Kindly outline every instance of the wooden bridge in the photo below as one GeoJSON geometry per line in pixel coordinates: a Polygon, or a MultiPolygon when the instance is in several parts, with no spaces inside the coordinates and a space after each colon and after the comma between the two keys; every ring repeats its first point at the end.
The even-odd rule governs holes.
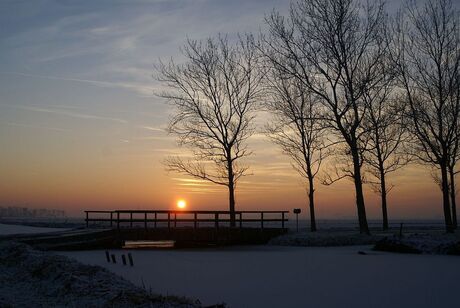
{"type": "Polygon", "coordinates": [[[113,211],[85,211],[87,228],[94,229],[100,228],[112,230],[118,244],[127,241],[161,241],[168,240],[173,241],[179,246],[223,245],[238,244],[256,244],[265,243],[271,238],[287,232],[285,225],[288,211],[235,211],[235,227],[231,226],[230,211],[186,211],[164,210],[115,210],[113,211]]]}

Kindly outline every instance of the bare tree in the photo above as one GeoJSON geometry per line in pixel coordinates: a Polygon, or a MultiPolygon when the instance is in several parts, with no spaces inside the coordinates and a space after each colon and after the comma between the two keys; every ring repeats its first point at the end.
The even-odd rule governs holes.
{"type": "Polygon", "coordinates": [[[452,220],[453,228],[457,229],[458,225],[457,220],[456,199],[457,193],[457,188],[455,182],[456,175],[460,173],[460,170],[456,170],[456,166],[460,158],[460,124],[458,128],[459,133],[456,138],[454,144],[452,148],[452,153],[451,158],[448,164],[449,182],[450,196],[451,200],[452,220]]]}
{"type": "Polygon", "coordinates": [[[240,160],[251,153],[247,148],[245,141],[254,131],[252,124],[254,118],[255,104],[262,92],[260,87],[261,79],[260,71],[256,69],[258,58],[253,38],[249,36],[242,38],[234,45],[225,37],[220,36],[216,39],[210,38],[205,41],[188,40],[182,51],[186,59],[185,64],[175,64],[172,59],[168,64],[161,63],[158,68],[160,80],[170,89],[158,95],[169,100],[176,110],[169,127],[169,131],[178,137],[179,145],[189,147],[193,152],[194,160],[185,160],[179,157],[169,157],[165,162],[167,169],[228,187],[230,219],[231,226],[235,226],[235,190],[238,180],[245,175],[248,167],[240,163],[240,160]]]}
{"type": "Polygon", "coordinates": [[[289,74],[300,81],[319,99],[326,111],[323,119],[332,132],[345,144],[345,152],[351,169],[342,176],[351,176],[355,185],[356,201],[360,229],[361,233],[369,233],[363,193],[362,154],[365,145],[362,140],[364,133],[362,122],[367,109],[363,96],[366,88],[371,88],[381,77],[379,67],[386,50],[382,46],[386,16],[383,4],[372,5],[368,3],[363,5],[354,0],[303,0],[292,4],[288,19],[275,12],[266,18],[270,33],[266,43],[268,49],[274,51],[267,53],[273,63],[281,69],[285,74],[289,74]]]}
{"type": "Polygon", "coordinates": [[[315,206],[314,191],[315,193],[315,178],[319,171],[327,149],[325,142],[324,129],[321,125],[322,123],[318,98],[308,90],[303,83],[296,79],[285,75],[275,65],[267,75],[267,80],[269,97],[265,105],[270,112],[273,118],[270,124],[267,125],[267,133],[271,140],[281,148],[284,154],[288,155],[291,159],[292,166],[301,176],[307,180],[307,188],[309,204],[310,218],[310,227],[311,231],[316,231],[315,206]]]}
{"type": "Polygon", "coordinates": [[[410,129],[417,141],[414,145],[414,153],[421,162],[437,167],[440,172],[444,217],[447,232],[451,232],[453,227],[449,196],[449,180],[448,176],[449,164],[453,162],[455,145],[458,139],[458,133],[460,110],[460,75],[459,71],[460,59],[460,50],[459,13],[453,7],[449,0],[429,0],[421,8],[411,1],[405,11],[399,14],[398,20],[395,24],[393,55],[399,69],[400,83],[404,91],[408,106],[407,114],[411,121],[410,129]]]}
{"type": "Polygon", "coordinates": [[[387,175],[401,168],[409,163],[411,156],[402,148],[408,140],[408,135],[403,115],[404,106],[401,102],[396,100],[395,93],[395,75],[390,60],[382,65],[382,78],[380,83],[375,84],[373,88],[366,89],[364,93],[363,97],[368,107],[368,111],[365,116],[363,121],[367,134],[367,148],[363,158],[368,166],[367,171],[372,176],[365,181],[370,183],[374,191],[380,195],[381,201],[383,230],[388,230],[388,220],[387,197],[388,194],[394,186],[387,182],[387,175]]]}

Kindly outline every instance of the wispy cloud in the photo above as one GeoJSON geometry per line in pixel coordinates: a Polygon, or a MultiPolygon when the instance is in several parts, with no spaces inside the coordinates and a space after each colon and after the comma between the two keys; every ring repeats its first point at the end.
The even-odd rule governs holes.
{"type": "Polygon", "coordinates": [[[43,108],[31,106],[24,106],[20,105],[16,106],[10,105],[8,106],[13,107],[20,109],[30,111],[43,113],[47,113],[65,116],[82,119],[91,119],[96,120],[111,121],[125,124],[127,121],[123,119],[109,117],[101,116],[90,114],[79,113],[70,111],[60,110],[48,108],[43,108]]]}
{"type": "Polygon", "coordinates": [[[146,87],[133,84],[117,82],[113,82],[94,80],[74,78],[54,76],[40,75],[36,74],[32,74],[17,72],[1,72],[0,70],[0,74],[21,76],[35,78],[64,81],[84,83],[90,84],[97,87],[122,88],[133,90],[144,96],[153,96],[153,88],[146,87]]]}
{"type": "Polygon", "coordinates": [[[20,127],[34,129],[41,129],[59,132],[70,132],[73,130],[62,128],[54,127],[37,125],[25,124],[21,123],[9,122],[5,122],[0,124],[6,124],[4,125],[11,126],[20,127]]]}
{"type": "Polygon", "coordinates": [[[161,132],[166,132],[166,130],[162,128],[149,126],[141,126],[139,127],[150,131],[161,132]]]}

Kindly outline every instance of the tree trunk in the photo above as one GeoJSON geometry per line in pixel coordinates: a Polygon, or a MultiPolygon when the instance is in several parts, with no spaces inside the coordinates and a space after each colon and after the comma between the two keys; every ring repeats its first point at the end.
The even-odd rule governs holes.
{"type": "Polygon", "coordinates": [[[227,153],[228,183],[229,197],[229,201],[230,223],[230,227],[235,227],[236,225],[235,204],[235,194],[234,196],[235,186],[233,169],[233,165],[231,157],[231,150],[229,149],[228,148],[227,153]]]}
{"type": "Polygon", "coordinates": [[[451,233],[449,232],[453,232],[452,220],[451,215],[449,195],[449,187],[447,171],[447,167],[445,163],[441,163],[440,168],[441,166],[441,183],[443,199],[443,207],[445,222],[446,232],[451,233]]]}
{"type": "Polygon", "coordinates": [[[457,221],[456,202],[456,195],[455,176],[454,169],[453,167],[449,167],[450,185],[451,208],[452,210],[452,224],[454,229],[457,229],[457,221]]]}
{"type": "Polygon", "coordinates": [[[315,232],[317,230],[316,225],[315,213],[314,204],[314,178],[309,176],[309,191],[308,195],[309,199],[310,219],[310,228],[312,232],[315,232]]]}
{"type": "Polygon", "coordinates": [[[354,175],[353,173],[354,179],[356,197],[356,201],[358,216],[360,231],[360,233],[370,234],[367,221],[365,207],[363,192],[363,187],[362,182],[360,161],[359,154],[356,146],[349,147],[350,148],[353,159],[354,175]]]}
{"type": "Polygon", "coordinates": [[[381,198],[382,214],[383,230],[388,230],[389,226],[388,222],[387,203],[387,192],[386,187],[385,174],[381,168],[380,172],[381,198]]]}
{"type": "Polygon", "coordinates": [[[235,207],[234,186],[233,182],[234,181],[230,182],[228,187],[229,191],[229,202],[230,220],[230,225],[231,227],[235,227],[236,226],[235,207]]]}

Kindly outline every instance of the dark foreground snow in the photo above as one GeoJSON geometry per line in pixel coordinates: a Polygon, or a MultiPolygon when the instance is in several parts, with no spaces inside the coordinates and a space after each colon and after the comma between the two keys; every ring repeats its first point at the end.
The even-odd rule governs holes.
{"type": "Polygon", "coordinates": [[[233,308],[295,308],[308,307],[317,308],[342,307],[365,308],[400,308],[415,307],[419,308],[458,307],[460,297],[457,291],[460,274],[460,256],[400,254],[372,251],[372,245],[366,246],[322,247],[252,246],[209,249],[147,250],[110,250],[119,259],[122,254],[131,253],[135,262],[133,267],[107,263],[104,251],[72,251],[59,253],[74,258],[81,262],[105,267],[129,280],[139,286],[145,285],[162,294],[177,294],[199,298],[204,305],[223,301],[233,308]]]}
{"type": "Polygon", "coordinates": [[[66,257],[34,250],[27,245],[9,242],[2,242],[0,246],[0,307],[201,307],[200,303],[185,298],[173,297],[165,297],[148,292],[115,274],[103,268],[96,266],[85,265],[66,257]]]}

